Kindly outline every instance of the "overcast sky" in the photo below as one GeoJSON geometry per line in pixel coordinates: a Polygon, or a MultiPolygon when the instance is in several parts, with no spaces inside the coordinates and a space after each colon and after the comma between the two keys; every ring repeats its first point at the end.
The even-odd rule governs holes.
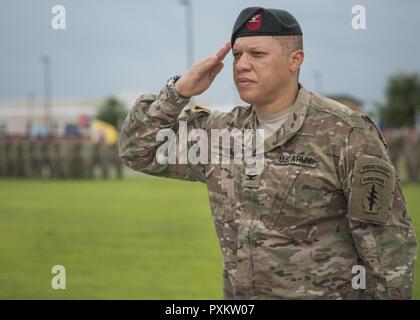
{"type": "MultiPolygon", "coordinates": [[[[33,92],[39,100],[43,96],[42,67],[40,56],[47,53],[51,58],[53,69],[53,98],[96,98],[118,94],[127,90],[156,93],[163,87],[170,76],[186,71],[185,7],[181,5],[179,0],[88,0],[55,0],[2,0],[0,6],[0,100],[24,99],[29,92],[33,92]],[[51,8],[58,3],[66,8],[66,30],[53,30],[51,26],[51,8]]],[[[418,33],[420,29],[420,0],[363,0],[285,0],[281,1],[193,0],[194,14],[194,47],[196,59],[206,57],[214,53],[224,42],[229,41],[233,25],[240,11],[247,6],[259,6],[284,9],[292,13],[300,23],[304,34],[305,59],[301,72],[301,83],[311,90],[322,90],[322,94],[349,94],[361,100],[369,110],[374,102],[383,100],[386,78],[396,72],[420,72],[420,43],[418,33]],[[352,7],[359,4],[366,8],[366,30],[353,30],[351,22],[353,17],[352,7]],[[318,70],[322,75],[322,87],[315,79],[314,73],[318,70]]],[[[196,100],[212,105],[236,104],[241,103],[232,80],[232,58],[230,54],[225,61],[225,67],[210,89],[196,100]]]]}

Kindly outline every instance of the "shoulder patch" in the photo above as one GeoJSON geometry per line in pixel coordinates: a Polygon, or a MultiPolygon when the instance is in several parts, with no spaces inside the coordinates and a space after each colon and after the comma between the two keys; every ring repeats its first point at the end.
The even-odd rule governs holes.
{"type": "Polygon", "coordinates": [[[380,147],[376,141],[372,142],[371,142],[365,145],[365,152],[368,154],[379,156],[382,156],[382,151],[380,147]]]}
{"type": "Polygon", "coordinates": [[[347,106],[339,102],[317,94],[312,94],[310,105],[316,109],[328,113],[337,117],[349,126],[354,126],[352,116],[358,112],[353,110],[347,106]]]}
{"type": "Polygon", "coordinates": [[[350,218],[366,222],[382,224],[386,224],[388,220],[390,211],[392,207],[394,186],[395,186],[395,173],[392,165],[387,161],[381,158],[367,155],[361,155],[356,158],[355,165],[353,171],[351,185],[350,196],[348,208],[350,218]]]}
{"type": "Polygon", "coordinates": [[[155,94],[147,93],[142,95],[141,95],[139,99],[143,101],[152,101],[156,100],[157,96],[155,94]]]}
{"type": "Polygon", "coordinates": [[[208,112],[208,113],[212,112],[211,108],[208,107],[208,106],[201,104],[195,104],[192,108],[193,111],[197,111],[197,112],[201,111],[208,112]]]}
{"type": "Polygon", "coordinates": [[[179,115],[178,118],[180,120],[192,120],[205,115],[212,113],[212,111],[210,108],[200,104],[194,104],[191,108],[188,104],[186,107],[185,106],[179,115]]]}

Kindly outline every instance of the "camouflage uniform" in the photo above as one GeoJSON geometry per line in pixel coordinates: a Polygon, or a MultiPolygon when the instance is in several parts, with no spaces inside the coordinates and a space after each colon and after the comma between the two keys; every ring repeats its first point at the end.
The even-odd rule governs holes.
{"type": "Polygon", "coordinates": [[[81,141],[81,149],[80,153],[81,159],[81,163],[82,177],[84,178],[93,179],[94,175],[94,146],[92,142],[88,140],[85,139],[81,141]]]}
{"type": "Polygon", "coordinates": [[[101,165],[100,154],[100,149],[101,143],[95,142],[93,142],[92,145],[92,149],[93,154],[92,157],[92,162],[93,178],[96,178],[98,169],[97,167],[101,165]]]}
{"type": "Polygon", "coordinates": [[[19,159],[19,144],[18,137],[14,136],[13,136],[9,138],[8,145],[7,159],[8,167],[8,176],[13,177],[18,177],[21,170],[19,164],[20,164],[19,159]]]}
{"type": "Polygon", "coordinates": [[[159,164],[154,156],[161,142],[156,141],[156,133],[163,128],[172,128],[177,131],[180,119],[188,121],[188,130],[199,127],[206,130],[227,128],[254,129],[258,126],[254,106],[238,107],[227,113],[212,111],[195,106],[179,114],[187,102],[183,99],[176,99],[165,87],[158,96],[148,94],[140,97],[124,122],[120,139],[120,157],[130,168],[153,175],[207,183],[212,214],[224,260],[224,299],[411,299],[417,245],[411,221],[394,167],[391,163],[382,134],[368,117],[334,101],[314,94],[301,87],[296,102],[297,108],[279,130],[265,142],[264,171],[255,177],[245,174],[246,164],[214,164],[200,165],[159,164]],[[366,290],[355,290],[352,286],[352,268],[356,265],[364,265],[366,272],[366,290]]]}
{"type": "Polygon", "coordinates": [[[33,168],[32,163],[32,149],[31,142],[28,137],[22,137],[19,142],[20,148],[20,152],[19,157],[20,155],[21,171],[21,176],[26,178],[30,178],[34,176],[33,168]]]}
{"type": "Polygon", "coordinates": [[[50,146],[49,148],[50,141],[48,137],[41,137],[37,139],[37,149],[36,154],[38,154],[40,162],[40,166],[41,176],[51,178],[52,176],[51,166],[50,161],[50,146]]]}
{"type": "Polygon", "coordinates": [[[118,144],[108,144],[104,142],[100,142],[97,146],[98,160],[98,164],[100,165],[101,177],[103,179],[108,179],[111,173],[110,169],[115,168],[115,172],[116,178],[120,179],[123,177],[122,166],[121,161],[118,156],[118,144]]]}
{"type": "Polygon", "coordinates": [[[104,142],[100,142],[98,145],[98,151],[99,159],[98,157],[101,173],[101,178],[104,179],[108,179],[109,177],[109,162],[110,164],[109,150],[108,145],[104,142]]]}
{"type": "Polygon", "coordinates": [[[68,152],[66,155],[66,159],[68,159],[68,166],[69,178],[75,179],[76,178],[82,178],[84,170],[83,171],[82,152],[82,141],[78,138],[75,138],[71,139],[67,139],[69,140],[65,142],[68,148],[68,152]]]}
{"type": "Polygon", "coordinates": [[[111,165],[115,168],[115,172],[116,178],[121,179],[123,178],[122,165],[121,161],[118,155],[118,144],[112,144],[107,146],[108,150],[108,156],[110,160],[111,165]]]}
{"type": "Polygon", "coordinates": [[[42,138],[36,137],[38,138],[31,138],[32,150],[32,155],[31,160],[33,167],[34,176],[37,178],[42,178],[43,174],[43,167],[45,154],[44,149],[44,142],[42,138]]]}
{"type": "Polygon", "coordinates": [[[48,137],[48,139],[45,146],[46,150],[49,173],[50,178],[56,179],[63,178],[64,176],[63,164],[63,160],[61,156],[61,149],[62,141],[57,137],[48,137]]]}
{"type": "Polygon", "coordinates": [[[417,139],[417,144],[415,150],[417,161],[417,176],[419,180],[420,178],[420,132],[418,132],[416,133],[417,139]]]}

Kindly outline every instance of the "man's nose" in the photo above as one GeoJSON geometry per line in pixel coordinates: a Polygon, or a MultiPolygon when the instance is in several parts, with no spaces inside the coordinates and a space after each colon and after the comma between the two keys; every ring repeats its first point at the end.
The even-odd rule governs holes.
{"type": "Polygon", "coordinates": [[[244,71],[248,71],[252,69],[252,65],[248,55],[246,54],[242,54],[238,60],[236,62],[235,66],[238,72],[244,71]]]}

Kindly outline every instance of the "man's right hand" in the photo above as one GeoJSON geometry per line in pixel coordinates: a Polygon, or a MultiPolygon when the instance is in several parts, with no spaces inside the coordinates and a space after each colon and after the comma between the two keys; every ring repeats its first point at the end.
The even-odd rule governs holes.
{"type": "Polygon", "coordinates": [[[202,93],[209,88],[211,84],[217,75],[222,69],[224,65],[222,61],[230,50],[231,46],[230,42],[227,42],[216,54],[192,65],[175,83],[175,88],[178,94],[185,97],[190,97],[198,95],[202,93]]]}

